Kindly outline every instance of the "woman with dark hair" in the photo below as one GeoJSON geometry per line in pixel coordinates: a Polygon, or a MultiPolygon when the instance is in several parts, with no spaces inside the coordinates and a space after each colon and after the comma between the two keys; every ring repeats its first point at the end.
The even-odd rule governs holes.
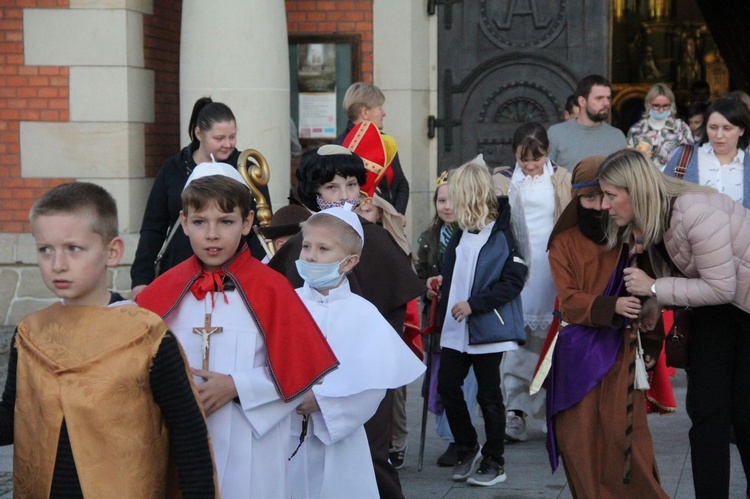
{"type": "Polygon", "coordinates": [[[711,188],[686,182],[660,174],[644,156],[636,151],[626,150],[610,155],[599,169],[598,180],[604,195],[601,208],[609,213],[608,236],[610,248],[618,235],[634,242],[648,252],[656,277],[652,278],[640,269],[628,267],[623,272],[626,290],[634,296],[655,298],[659,304],[691,307],[693,311],[687,353],[688,384],[686,406],[692,425],[689,433],[695,498],[725,498],[729,496],[730,460],[730,427],[734,426],[737,445],[747,479],[750,474],[750,364],[747,360],[750,356],[750,210],[711,188]]]}
{"type": "Polygon", "coordinates": [[[693,183],[711,187],[742,203],[746,208],[750,208],[750,155],[745,153],[749,142],[747,131],[750,127],[750,116],[746,108],[740,101],[730,98],[721,98],[710,105],[705,114],[704,126],[705,132],[699,145],[687,145],[677,151],[663,172],[669,176],[680,178],[693,183]]]}
{"type": "Polygon", "coordinates": [[[628,132],[627,137],[628,147],[637,149],[650,157],[655,164],[661,169],[666,165],[673,151],[681,145],[693,143],[693,137],[689,126],[677,117],[677,110],[674,93],[665,83],[655,83],[644,97],[645,112],[642,119],[633,125],[628,132]]]}
{"type": "MultiPolygon", "coordinates": [[[[202,97],[195,102],[189,122],[188,131],[191,143],[161,166],[152,186],[143,217],[139,241],[131,271],[132,297],[136,295],[156,278],[155,262],[161,251],[159,274],[189,258],[193,253],[188,239],[177,222],[182,205],[181,194],[187,179],[197,164],[208,162],[221,162],[236,167],[240,152],[236,147],[237,126],[235,118],[230,108],[223,103],[215,102],[209,97],[202,97]]],[[[255,257],[261,258],[265,254],[255,236],[246,238],[255,257]]],[[[262,187],[261,191],[271,205],[267,187],[262,187]]],[[[255,199],[250,208],[255,211],[255,199]]]]}
{"type": "MultiPolygon", "coordinates": [[[[421,295],[424,290],[424,283],[415,273],[407,256],[385,229],[360,217],[364,235],[364,242],[359,263],[348,276],[351,290],[371,302],[386,319],[398,334],[402,334],[407,303],[421,295]]],[[[304,153],[296,172],[298,196],[303,205],[313,212],[336,206],[347,206],[353,209],[358,204],[360,189],[366,184],[366,169],[361,158],[344,147],[337,145],[326,145],[304,153]]],[[[396,498],[403,497],[397,472],[389,461],[393,391],[390,389],[374,416],[365,424],[379,490],[381,497],[396,498]]],[[[270,267],[286,276],[295,287],[300,287],[304,284],[297,270],[295,262],[299,257],[302,247],[302,234],[299,233],[289,240],[274,256],[269,263],[270,267]]]]}
{"type": "Polygon", "coordinates": [[[523,307],[523,319],[527,342],[517,349],[506,353],[501,366],[502,385],[507,407],[506,428],[506,440],[513,442],[527,440],[526,417],[538,420],[541,425],[545,419],[545,393],[530,393],[535,368],[553,318],[555,291],[546,251],[548,239],[555,223],[570,200],[571,190],[571,172],[554,164],[548,159],[549,141],[545,128],[541,124],[532,122],[521,125],[514,133],[512,141],[516,162],[514,170],[497,168],[493,177],[496,195],[510,195],[512,210],[523,213],[528,230],[531,272],[521,294],[523,307]]]}

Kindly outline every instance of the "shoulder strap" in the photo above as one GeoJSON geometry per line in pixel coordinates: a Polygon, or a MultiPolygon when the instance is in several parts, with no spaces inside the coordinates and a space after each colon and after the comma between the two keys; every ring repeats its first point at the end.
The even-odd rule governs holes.
{"type": "Polygon", "coordinates": [[[682,149],[676,166],[674,171],[675,175],[675,178],[682,179],[686,171],[687,165],[689,163],[693,153],[694,146],[690,145],[685,145],[682,149]]]}
{"type": "Polygon", "coordinates": [[[168,246],[175,234],[177,230],[180,223],[180,219],[179,216],[175,223],[168,232],[167,236],[158,253],[154,263],[157,268],[156,276],[160,273],[158,271],[161,262],[168,246]]]}

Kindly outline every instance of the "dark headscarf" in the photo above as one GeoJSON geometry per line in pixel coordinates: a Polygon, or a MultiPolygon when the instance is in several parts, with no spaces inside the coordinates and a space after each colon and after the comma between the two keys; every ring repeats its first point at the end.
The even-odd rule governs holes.
{"type": "Polygon", "coordinates": [[[601,194],[601,189],[597,180],[599,166],[604,162],[606,156],[590,156],[580,161],[573,170],[571,182],[572,183],[571,196],[571,200],[558,219],[551,233],[548,244],[548,249],[554,237],[558,234],[570,228],[578,225],[578,216],[580,203],[578,198],[583,195],[596,194],[601,194]]]}

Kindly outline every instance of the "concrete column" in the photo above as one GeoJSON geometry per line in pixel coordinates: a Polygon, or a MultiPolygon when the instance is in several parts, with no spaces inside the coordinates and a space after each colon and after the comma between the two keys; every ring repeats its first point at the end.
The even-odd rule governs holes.
{"type": "Polygon", "coordinates": [[[430,141],[427,137],[427,119],[430,114],[436,114],[435,96],[436,86],[437,46],[435,16],[428,16],[424,2],[396,0],[375,0],[373,4],[373,39],[374,83],[382,89],[386,96],[385,108],[387,115],[384,126],[385,131],[393,136],[399,144],[399,156],[406,176],[410,184],[410,198],[407,215],[407,234],[414,245],[421,232],[427,227],[432,215],[432,194],[436,184],[437,166],[437,140],[430,141]]]}
{"type": "Polygon", "coordinates": [[[184,0],[182,10],[180,69],[180,92],[181,128],[186,144],[188,122],[194,102],[201,96],[211,96],[213,100],[223,102],[231,108],[237,120],[238,134],[237,149],[255,148],[265,156],[271,169],[271,179],[269,187],[274,208],[285,205],[290,183],[289,173],[290,151],[289,122],[289,70],[285,4],[277,0],[224,0],[213,2],[202,0],[184,0]]]}
{"type": "MultiPolygon", "coordinates": [[[[70,0],[69,9],[24,9],[24,56],[26,65],[69,66],[69,122],[20,122],[21,173],[24,178],[72,178],[98,183],[110,191],[117,200],[120,232],[133,233],[138,231],[152,179],[145,178],[144,160],[145,154],[144,124],[154,122],[154,71],[144,68],[143,16],[153,14],[152,0],[70,0]]],[[[132,237],[128,245],[135,244],[132,237]]]]}

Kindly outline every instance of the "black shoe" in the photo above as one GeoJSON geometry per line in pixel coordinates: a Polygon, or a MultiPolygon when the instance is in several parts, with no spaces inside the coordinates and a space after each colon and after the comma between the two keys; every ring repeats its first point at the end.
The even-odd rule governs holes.
{"type": "Polygon", "coordinates": [[[437,460],[437,465],[440,467],[452,467],[456,464],[458,459],[456,446],[455,443],[450,443],[446,450],[437,460]]]}
{"type": "Polygon", "coordinates": [[[394,449],[389,452],[389,459],[393,467],[397,470],[403,469],[404,463],[405,455],[408,448],[408,443],[400,449],[394,449]]]}

